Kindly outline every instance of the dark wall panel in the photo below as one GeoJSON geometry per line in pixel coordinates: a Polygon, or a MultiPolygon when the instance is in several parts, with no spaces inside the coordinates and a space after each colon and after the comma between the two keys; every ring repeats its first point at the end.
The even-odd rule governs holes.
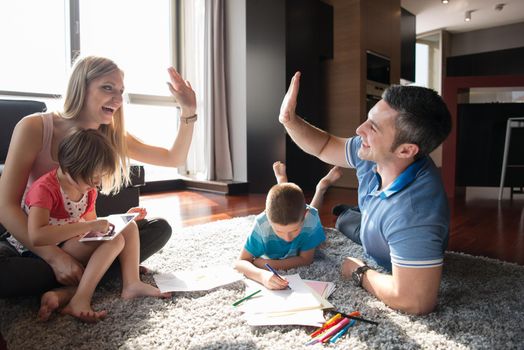
{"type": "Polygon", "coordinates": [[[476,76],[501,75],[524,74],[524,47],[488,52],[468,55],[456,56],[447,58],[447,76],[476,76]]]}
{"type": "MultiPolygon", "coordinates": [[[[524,103],[487,103],[485,104],[463,104],[458,106],[458,126],[457,169],[457,186],[476,186],[495,187],[499,186],[504,147],[507,119],[511,117],[524,117],[524,103]]],[[[513,129],[511,139],[510,150],[508,164],[524,164],[524,129],[513,129]]],[[[508,168],[506,180],[506,186],[524,186],[524,168],[508,168]]]]}

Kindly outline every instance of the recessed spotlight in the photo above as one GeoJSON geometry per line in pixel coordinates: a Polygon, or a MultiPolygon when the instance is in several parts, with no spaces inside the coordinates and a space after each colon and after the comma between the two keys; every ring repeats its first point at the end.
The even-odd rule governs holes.
{"type": "Polygon", "coordinates": [[[504,7],[507,4],[503,3],[498,3],[500,4],[496,4],[494,7],[494,10],[498,11],[502,11],[504,7]]]}
{"type": "Polygon", "coordinates": [[[444,4],[448,4],[449,2],[449,0],[442,0],[441,2],[444,4]]]}
{"type": "Polygon", "coordinates": [[[471,11],[467,11],[466,10],[465,15],[464,21],[468,22],[471,21],[471,15],[472,11],[470,10],[471,11]]]}

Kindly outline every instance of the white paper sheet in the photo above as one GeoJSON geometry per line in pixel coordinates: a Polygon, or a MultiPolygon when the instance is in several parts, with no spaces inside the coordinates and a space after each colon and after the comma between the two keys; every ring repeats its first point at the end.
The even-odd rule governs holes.
{"type": "Polygon", "coordinates": [[[254,326],[279,325],[303,325],[308,326],[321,327],[325,321],[322,309],[314,309],[310,310],[305,310],[296,312],[282,313],[256,313],[258,314],[247,313],[243,316],[249,325],[254,326]]]}
{"type": "Polygon", "coordinates": [[[288,281],[291,289],[281,290],[270,290],[258,283],[251,280],[244,280],[247,286],[246,291],[247,295],[259,289],[263,290],[258,296],[247,300],[238,308],[245,313],[263,313],[280,312],[301,311],[305,310],[329,308],[333,306],[308,286],[305,283],[298,274],[284,276],[288,281]]]}
{"type": "Polygon", "coordinates": [[[243,279],[244,277],[231,267],[223,266],[216,267],[213,267],[198,269],[190,271],[179,271],[171,273],[165,273],[157,274],[153,276],[157,285],[161,292],[184,291],[202,291],[229,284],[243,279]]]}

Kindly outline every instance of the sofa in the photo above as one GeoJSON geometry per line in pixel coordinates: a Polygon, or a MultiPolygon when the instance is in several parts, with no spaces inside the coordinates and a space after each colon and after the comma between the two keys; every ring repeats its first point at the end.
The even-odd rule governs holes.
{"type": "MultiPolygon", "coordinates": [[[[0,99],[0,177],[3,170],[8,150],[11,137],[16,124],[25,116],[37,112],[45,112],[47,109],[45,103],[39,101],[27,100],[14,100],[0,99]]],[[[117,194],[108,196],[99,194],[96,204],[97,216],[106,216],[112,214],[125,212],[132,207],[139,205],[140,187],[145,184],[143,166],[133,165],[131,168],[131,184],[123,189],[117,194]]]]}

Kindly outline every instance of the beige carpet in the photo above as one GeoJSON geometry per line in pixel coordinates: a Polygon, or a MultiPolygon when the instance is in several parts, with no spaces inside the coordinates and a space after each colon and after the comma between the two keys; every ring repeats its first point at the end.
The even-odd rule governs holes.
{"type": "MultiPolygon", "coordinates": [[[[336,283],[337,289],[329,300],[342,311],[360,310],[365,317],[381,322],[378,327],[357,323],[346,337],[328,348],[345,349],[524,349],[524,267],[494,260],[453,253],[447,253],[439,306],[435,313],[422,317],[409,316],[393,311],[364,291],[340,280],[339,271],[340,262],[346,255],[361,256],[361,248],[353,244],[337,231],[330,229],[328,233],[328,243],[312,266],[289,271],[308,279],[328,280],[336,283]]],[[[94,299],[95,308],[106,308],[109,313],[107,320],[94,325],[86,325],[70,317],[57,316],[47,323],[37,322],[38,299],[32,297],[0,301],[0,329],[10,349],[290,349],[302,349],[312,328],[299,326],[250,327],[242,321],[241,314],[230,305],[243,295],[244,286],[241,281],[231,285],[206,292],[178,293],[169,301],[149,298],[130,301],[119,300],[119,283],[99,287],[94,299]]],[[[146,266],[165,272],[232,263],[237,256],[254,217],[251,216],[191,227],[175,233],[166,248],[146,262],[146,266]]],[[[307,349],[320,349],[323,345],[315,345],[307,349]]]]}

